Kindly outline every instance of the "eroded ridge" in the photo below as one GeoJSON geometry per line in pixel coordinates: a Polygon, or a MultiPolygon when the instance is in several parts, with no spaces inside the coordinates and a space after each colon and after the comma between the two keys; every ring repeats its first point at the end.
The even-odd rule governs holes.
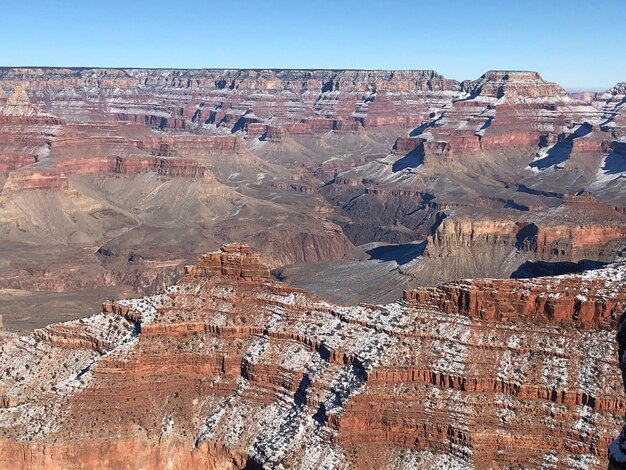
{"type": "Polygon", "coordinates": [[[447,283],[435,288],[422,288],[405,292],[404,296],[406,303],[418,305],[430,305],[441,311],[466,315],[471,317],[502,322],[517,321],[534,321],[567,327],[573,325],[587,329],[602,327],[608,329],[615,328],[617,320],[626,307],[626,291],[623,287],[626,280],[626,264],[612,264],[602,269],[593,270],[577,275],[566,275],[519,280],[509,279],[470,279],[447,283]]]}
{"type": "MultiPolygon", "coordinates": [[[[416,296],[386,305],[337,306],[269,278],[267,271],[246,245],[229,245],[190,266],[184,279],[154,296],[105,302],[102,313],[85,319],[49,326],[26,337],[2,331],[0,433],[0,465],[18,468],[64,468],[79,461],[83,469],[127,465],[146,468],[243,468],[247,465],[274,468],[479,468],[514,465],[559,468],[607,468],[606,450],[621,424],[625,405],[610,322],[552,322],[543,314],[530,311],[513,316],[471,315],[416,296]]],[[[622,265],[584,274],[553,278],[544,282],[590,290],[599,276],[623,297],[622,265]]],[[[595,295],[594,302],[610,304],[612,296],[595,295]]]]}

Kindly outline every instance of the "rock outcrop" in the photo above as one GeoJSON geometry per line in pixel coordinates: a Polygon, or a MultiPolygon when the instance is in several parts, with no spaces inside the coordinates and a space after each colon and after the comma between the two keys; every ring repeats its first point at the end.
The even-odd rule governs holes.
{"type": "Polygon", "coordinates": [[[475,81],[467,82],[464,83],[466,91],[473,97],[504,98],[508,101],[525,101],[546,98],[552,101],[566,98],[567,94],[564,89],[554,83],[546,82],[537,72],[531,71],[513,71],[493,70],[487,72],[475,81]]]}
{"type": "MultiPolygon", "coordinates": [[[[426,262],[439,264],[446,263],[459,266],[444,277],[450,281],[450,273],[455,277],[471,275],[472,271],[489,277],[509,277],[525,259],[555,262],[577,262],[583,260],[592,260],[606,262],[614,261],[626,243],[626,217],[610,205],[599,201],[586,192],[573,195],[560,195],[561,204],[553,208],[545,208],[540,211],[503,212],[486,208],[477,213],[465,214],[460,207],[443,208],[452,215],[441,219],[428,239],[424,254],[429,260],[416,265],[417,270],[426,262]],[[513,258],[515,262],[507,262],[513,258]]],[[[412,268],[407,265],[406,269],[409,273],[412,268]]]]}
{"type": "Polygon", "coordinates": [[[267,267],[261,263],[258,254],[252,252],[251,248],[247,245],[243,244],[229,244],[223,246],[220,252],[216,252],[210,253],[204,256],[194,265],[186,266],[185,271],[185,279],[190,280],[200,278],[205,278],[217,275],[253,280],[265,279],[269,279],[269,271],[267,267]]]}
{"type": "Polygon", "coordinates": [[[18,118],[23,118],[26,120],[29,118],[46,116],[52,118],[52,116],[47,116],[31,104],[25,89],[21,86],[16,86],[12,94],[7,98],[5,102],[0,108],[0,118],[5,118],[9,117],[18,118]]]}
{"type": "Polygon", "coordinates": [[[105,468],[119,464],[141,468],[243,468],[247,467],[336,468],[397,468],[401,466],[439,468],[537,467],[547,462],[564,467],[607,468],[606,451],[625,409],[610,316],[625,301],[623,264],[579,276],[547,278],[530,287],[511,280],[537,300],[542,292],[554,300],[568,292],[587,295],[577,317],[575,305],[556,309],[551,317],[546,302],[515,303],[514,285],[475,280],[469,289],[472,302],[446,301],[453,288],[407,293],[406,300],[384,305],[338,306],[272,280],[251,249],[239,243],[205,256],[176,284],[151,297],[104,302],[103,313],[43,329],[28,337],[2,330],[0,441],[0,465],[18,468],[105,468]]]}
{"type": "Polygon", "coordinates": [[[622,288],[626,282],[626,271],[622,265],[612,265],[608,267],[589,271],[585,273],[527,280],[502,279],[468,280],[447,283],[435,288],[423,288],[405,292],[405,301],[419,305],[430,304],[444,312],[466,315],[471,317],[502,322],[528,321],[589,329],[602,327],[608,329],[615,328],[619,316],[626,308],[626,291],[622,288]]]}

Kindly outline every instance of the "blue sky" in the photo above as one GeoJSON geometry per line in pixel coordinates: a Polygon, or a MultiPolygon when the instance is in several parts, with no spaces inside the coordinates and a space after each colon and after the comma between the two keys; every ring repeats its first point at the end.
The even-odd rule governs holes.
{"type": "Polygon", "coordinates": [[[9,0],[0,6],[0,65],[210,68],[313,68],[434,69],[450,78],[473,79],[490,69],[530,69],[570,89],[604,89],[626,79],[626,0],[441,0],[333,1],[231,0],[211,1],[189,0],[103,0],[9,0]]]}

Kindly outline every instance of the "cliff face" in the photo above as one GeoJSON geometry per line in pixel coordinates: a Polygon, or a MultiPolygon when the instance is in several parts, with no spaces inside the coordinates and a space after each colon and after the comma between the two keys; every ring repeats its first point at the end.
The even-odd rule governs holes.
{"type": "Polygon", "coordinates": [[[452,154],[500,152],[505,148],[524,149],[529,152],[546,150],[559,139],[573,133],[583,123],[595,123],[603,131],[580,143],[580,135],[573,135],[577,146],[591,141],[596,148],[614,138],[621,138],[623,87],[617,86],[589,101],[572,99],[559,85],[544,81],[537,72],[489,71],[476,80],[460,82],[445,78],[433,71],[224,70],[70,69],[13,69],[0,70],[0,83],[4,88],[17,90],[0,113],[11,114],[16,110],[24,116],[34,115],[34,108],[27,104],[26,89],[34,105],[71,122],[120,121],[141,124],[156,130],[199,131],[220,128],[273,142],[282,142],[286,137],[326,133],[332,131],[341,133],[395,126],[414,128],[411,134],[447,143],[452,154]]]}
{"type": "Polygon", "coordinates": [[[576,261],[582,259],[602,259],[606,249],[607,259],[611,259],[612,253],[609,245],[616,244],[615,250],[626,240],[626,226],[613,223],[570,225],[566,223],[550,226],[539,226],[533,222],[492,219],[473,220],[469,218],[451,218],[444,221],[429,240],[429,244],[426,252],[427,256],[451,257],[457,254],[461,248],[470,248],[476,251],[494,249],[499,245],[507,246],[511,250],[516,248],[522,251],[530,252],[536,259],[576,261]]]}
{"type": "Polygon", "coordinates": [[[24,88],[19,87],[7,98],[2,98],[3,93],[0,92],[0,173],[17,169],[34,163],[49,151],[49,146],[54,136],[61,131],[63,123],[61,119],[46,113],[31,105],[24,88]]]}
{"type": "MultiPolygon", "coordinates": [[[[460,155],[468,153],[500,153],[505,149],[515,149],[530,153],[572,133],[582,123],[599,119],[598,110],[589,104],[572,100],[559,85],[544,81],[537,72],[501,71],[489,71],[476,80],[463,82],[462,88],[470,95],[466,99],[454,101],[449,108],[443,111],[441,118],[424,130],[433,135],[435,139],[449,143],[453,154],[460,155]]],[[[610,136],[598,137],[596,141],[599,147],[602,140],[610,136]]]]}
{"type": "Polygon", "coordinates": [[[0,414],[0,464],[17,468],[107,468],[120,462],[137,468],[241,468],[259,465],[298,468],[356,468],[416,466],[437,467],[539,466],[548,460],[563,466],[606,467],[606,451],[626,405],[621,390],[610,312],[624,303],[623,265],[615,266],[588,275],[546,279],[535,290],[546,292],[548,282],[561,292],[585,292],[595,314],[588,318],[585,306],[578,317],[566,309],[551,317],[539,301],[513,314],[503,306],[510,305],[514,288],[475,281],[470,291],[484,294],[481,306],[445,300],[451,289],[407,294],[405,301],[379,306],[339,307],[269,279],[257,256],[245,245],[230,245],[201,259],[179,283],[152,297],[105,302],[102,314],[36,331],[31,337],[3,331],[0,386],[4,408],[0,414]]]}
{"type": "Polygon", "coordinates": [[[418,271],[427,263],[458,265],[451,273],[446,273],[444,279],[471,275],[471,269],[483,269],[482,274],[491,277],[508,277],[516,270],[523,259],[541,260],[549,262],[577,262],[582,260],[613,261],[626,241],[626,220],[622,214],[609,205],[599,201],[586,192],[576,195],[564,195],[562,204],[554,208],[537,211],[525,211],[517,214],[485,210],[477,214],[465,214],[457,208],[452,208],[452,215],[443,219],[436,227],[433,234],[429,236],[424,254],[429,259],[404,268],[407,272],[418,271]],[[469,266],[463,266],[464,259],[469,266]]]}
{"type": "Polygon", "coordinates": [[[435,288],[424,288],[405,292],[405,301],[419,305],[430,304],[445,312],[463,314],[471,317],[503,322],[516,321],[532,321],[569,327],[573,324],[577,327],[589,329],[602,327],[608,329],[616,327],[618,318],[626,308],[626,298],[624,294],[623,285],[626,280],[626,272],[621,265],[613,265],[605,268],[591,271],[578,275],[567,275],[550,278],[538,278],[530,280],[497,279],[491,280],[470,280],[447,283],[435,288]]]}
{"type": "Polygon", "coordinates": [[[35,103],[62,117],[75,121],[91,120],[95,117],[143,123],[155,128],[188,129],[208,124],[244,127],[258,123],[277,125],[284,131],[292,130],[296,133],[326,132],[330,130],[354,130],[360,126],[418,125],[428,116],[431,106],[450,102],[453,97],[462,95],[459,82],[445,78],[432,71],[230,70],[152,70],[130,69],[122,70],[6,69],[0,73],[0,81],[6,88],[18,84],[28,87],[35,103]],[[89,103],[69,90],[76,90],[81,94],[104,97],[103,101],[89,103]],[[173,96],[179,99],[175,105],[166,104],[164,98],[173,96]],[[156,108],[147,104],[156,98],[158,104],[156,108]],[[293,99],[300,102],[294,108],[293,99]],[[301,124],[290,128],[286,124],[301,124]]]}
{"type": "Polygon", "coordinates": [[[626,98],[626,82],[622,82],[602,93],[598,94],[593,102],[594,106],[603,111],[603,116],[606,120],[605,124],[608,131],[611,131],[614,136],[623,141],[626,136],[625,128],[626,124],[626,111],[623,105],[626,98]]]}

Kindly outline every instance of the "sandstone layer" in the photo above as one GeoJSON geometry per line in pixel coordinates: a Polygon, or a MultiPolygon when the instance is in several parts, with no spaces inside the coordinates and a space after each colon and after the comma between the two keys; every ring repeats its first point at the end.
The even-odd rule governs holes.
{"type": "Polygon", "coordinates": [[[105,302],[101,314],[44,328],[24,337],[2,329],[1,370],[0,465],[15,468],[111,468],[122,464],[135,468],[439,468],[540,467],[547,464],[557,468],[607,468],[607,449],[621,423],[625,406],[614,340],[615,312],[624,306],[626,266],[619,264],[585,274],[541,279],[533,288],[518,280],[504,285],[475,280],[470,289],[470,303],[452,299],[453,287],[407,294],[405,300],[385,305],[337,306],[271,279],[249,247],[237,243],[205,256],[176,284],[153,296],[105,302]],[[575,303],[558,303],[566,293],[588,296],[579,309],[575,303]],[[547,301],[521,304],[511,300],[541,292],[547,301]],[[546,305],[556,306],[551,316],[546,305]],[[502,310],[509,304],[516,312],[502,310]]]}

